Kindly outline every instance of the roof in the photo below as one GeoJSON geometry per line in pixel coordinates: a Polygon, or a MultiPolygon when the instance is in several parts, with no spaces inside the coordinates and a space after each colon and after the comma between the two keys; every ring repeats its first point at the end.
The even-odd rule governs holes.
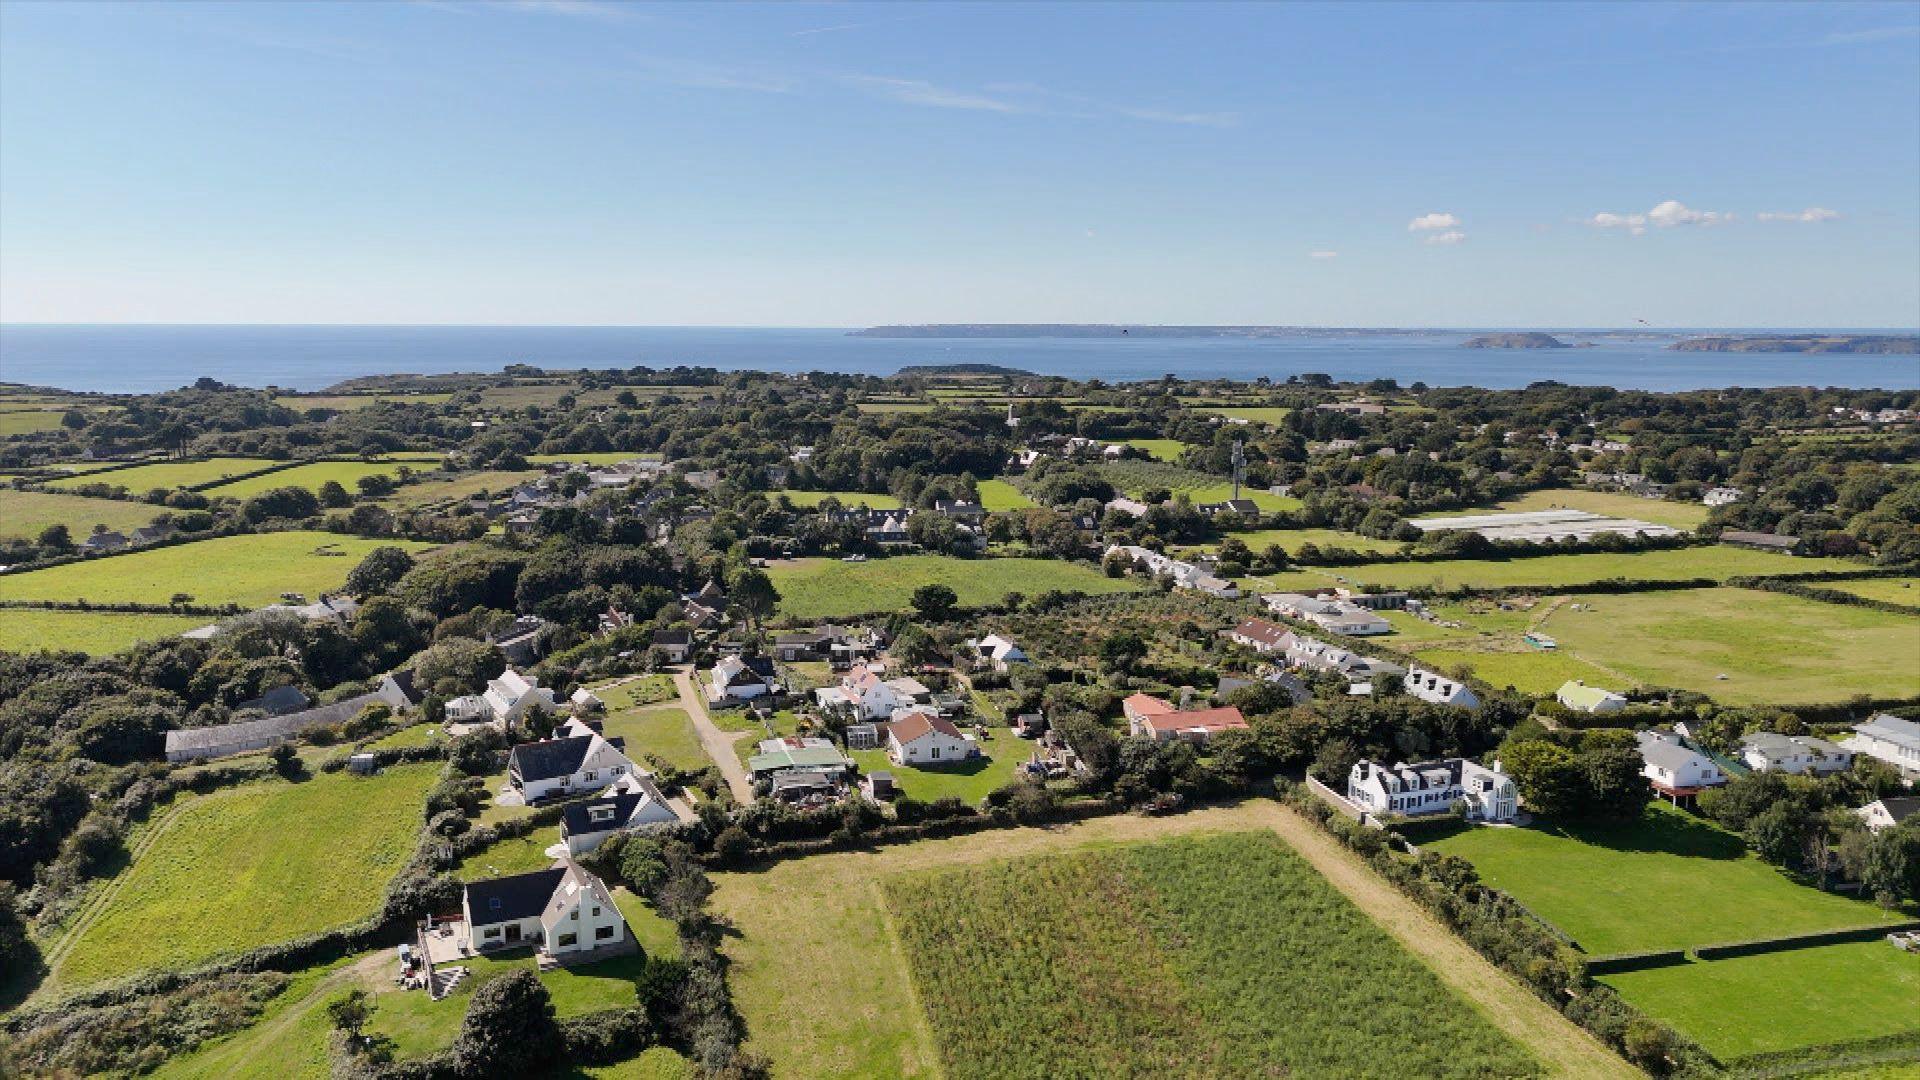
{"type": "Polygon", "coordinates": [[[1263,619],[1247,618],[1235,627],[1233,633],[1265,645],[1276,647],[1282,647],[1290,632],[1287,628],[1263,619]]]}
{"type": "Polygon", "coordinates": [[[312,728],[340,723],[353,718],[367,705],[382,702],[378,694],[365,694],[336,703],[285,715],[241,723],[175,730],[166,733],[165,750],[168,754],[189,750],[213,750],[217,755],[222,747],[243,747],[246,743],[294,736],[312,728]]]}
{"type": "Polygon", "coordinates": [[[691,640],[691,633],[685,629],[660,629],[653,632],[652,639],[652,644],[663,645],[678,645],[689,644],[691,640]]]}
{"type": "Polygon", "coordinates": [[[571,775],[580,768],[591,750],[597,735],[581,735],[516,745],[510,752],[510,769],[518,774],[522,781],[546,780],[571,775]]]}
{"type": "Polygon", "coordinates": [[[1866,722],[1856,725],[1854,729],[1858,734],[1920,748],[1920,724],[1884,713],[1875,715],[1866,722]]]}
{"type": "Polygon", "coordinates": [[[557,888],[568,873],[568,867],[563,865],[527,873],[469,883],[465,886],[464,893],[467,910],[475,926],[538,917],[545,910],[557,888]]]}
{"type": "Polygon", "coordinates": [[[1920,814],[1920,796],[1886,796],[1877,801],[1895,824],[1900,824],[1920,814]]]}
{"type": "Polygon", "coordinates": [[[1174,705],[1161,698],[1143,693],[1135,693],[1124,699],[1122,708],[1132,713],[1147,715],[1177,711],[1174,705]]]}
{"type": "Polygon", "coordinates": [[[274,715],[278,715],[301,710],[310,704],[310,699],[299,687],[292,685],[282,685],[266,691],[258,697],[239,704],[236,709],[258,709],[274,715]]]}
{"type": "Polygon", "coordinates": [[[789,747],[753,755],[748,760],[749,772],[756,774],[794,769],[832,769],[845,770],[849,763],[837,748],[830,744],[826,746],[802,747],[789,747]]]}
{"type": "Polygon", "coordinates": [[[777,794],[785,790],[796,788],[810,789],[836,787],[838,782],[836,773],[821,770],[795,769],[782,772],[771,779],[771,793],[777,794]]]}
{"type": "Polygon", "coordinates": [[[920,711],[913,711],[887,725],[890,736],[903,745],[915,741],[933,732],[957,739],[962,737],[958,729],[949,721],[920,711]]]}
{"type": "Polygon", "coordinates": [[[1721,532],[1720,539],[1723,543],[1728,543],[1785,549],[1791,549],[1798,545],[1800,538],[1769,533],[1740,530],[1726,530],[1721,532]]]}
{"type": "Polygon", "coordinates": [[[1187,711],[1157,712],[1141,716],[1141,723],[1157,732],[1181,732],[1200,731],[1210,733],[1226,730],[1247,728],[1248,724],[1238,708],[1231,706],[1187,711]]]}
{"type": "Polygon", "coordinates": [[[1676,740],[1669,738],[1663,738],[1644,732],[1638,738],[1640,752],[1647,763],[1671,770],[1683,769],[1699,761],[1707,760],[1705,756],[1676,740]]]}
{"type": "Polygon", "coordinates": [[[1571,707],[1580,708],[1593,708],[1607,701],[1621,696],[1602,687],[1589,685],[1579,680],[1569,680],[1560,687],[1556,694],[1557,699],[1571,707]]]}

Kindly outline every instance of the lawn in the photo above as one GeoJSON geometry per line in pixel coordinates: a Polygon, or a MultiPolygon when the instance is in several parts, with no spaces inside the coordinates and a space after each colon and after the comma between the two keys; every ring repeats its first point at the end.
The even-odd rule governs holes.
{"type": "Polygon", "coordinates": [[[1574,596],[1539,624],[1567,652],[1645,683],[1691,689],[1731,704],[1839,702],[1859,694],[1895,697],[1920,695],[1920,666],[1910,662],[1920,654],[1920,617],[1754,590],[1719,588],[1641,593],[1574,596]]]}
{"type": "Polygon", "coordinates": [[[990,479],[977,482],[978,495],[984,510],[994,512],[1029,508],[1037,505],[1009,481],[995,479],[990,479]]]}
{"type": "Polygon", "coordinates": [[[284,591],[312,597],[341,588],[351,570],[373,549],[393,544],[417,554],[434,546],[415,541],[366,539],[314,531],[292,531],[230,536],[82,561],[25,573],[0,576],[0,600],[44,600],[166,604],[175,593],[186,592],[197,604],[258,606],[278,602],[284,591]]]}
{"type": "Polygon", "coordinates": [[[642,675],[589,688],[610,711],[632,708],[675,700],[677,693],[672,678],[667,675],[642,675]]]}
{"type": "Polygon", "coordinates": [[[794,489],[785,489],[775,494],[785,496],[797,508],[810,508],[818,506],[825,499],[831,497],[836,499],[845,507],[851,508],[863,505],[874,510],[890,510],[903,508],[902,502],[892,495],[850,491],[805,491],[794,489]]]}
{"type": "Polygon", "coordinates": [[[438,764],[395,766],[367,779],[341,773],[321,774],[299,783],[263,782],[187,799],[158,827],[147,848],[108,887],[97,915],[83,915],[70,942],[59,943],[49,985],[70,988],[147,970],[188,966],[211,958],[353,922],[377,910],[387,883],[416,847],[425,795],[440,773],[438,764]]]}
{"type": "MultiPolygon", "coordinates": [[[[1618,691],[1628,689],[1628,682],[1564,650],[1541,650],[1519,645],[1518,647],[1481,650],[1449,647],[1419,648],[1412,654],[1423,664],[1442,671],[1451,671],[1462,664],[1476,676],[1496,688],[1511,687],[1523,693],[1535,695],[1551,694],[1569,680],[1582,680],[1589,684],[1618,691]]],[[[1391,638],[1384,643],[1395,644],[1391,638]]]]}
{"type": "Polygon", "coordinates": [[[1605,976],[1600,980],[1614,987],[1631,1004],[1688,1034],[1719,1059],[1730,1062],[1747,1055],[1920,1031],[1920,958],[1878,940],[1684,964],[1605,976]]]}
{"type": "Polygon", "coordinates": [[[554,858],[545,854],[545,849],[561,841],[558,826],[535,828],[526,835],[499,841],[463,858],[452,873],[459,881],[468,882],[541,870],[553,865],[554,858]]]}
{"type": "Polygon", "coordinates": [[[1000,602],[1008,592],[1017,591],[1030,597],[1049,590],[1084,593],[1109,593],[1134,590],[1140,586],[1134,579],[1111,579],[1097,569],[1064,561],[1032,558],[959,559],[940,555],[906,555],[872,559],[860,564],[820,558],[775,562],[768,572],[782,597],[779,611],[794,618],[830,617],[905,609],[915,588],[937,582],[953,589],[964,607],[1000,602]]]}
{"type": "Polygon", "coordinates": [[[139,642],[175,636],[210,622],[207,616],[69,611],[26,608],[0,609],[0,651],[74,650],[96,656],[114,653],[139,642]]]}
{"type": "Polygon", "coordinates": [[[1541,1067],[1274,835],[1265,831],[1177,839],[1105,850],[981,864],[896,877],[883,885],[892,925],[902,940],[915,988],[928,1013],[946,1075],[957,1080],[1012,1077],[1331,1076],[1513,1077],[1539,1075],[1541,1067]]]}
{"type": "Polygon", "coordinates": [[[1201,405],[1194,407],[1196,411],[1224,416],[1231,418],[1245,420],[1251,423],[1278,424],[1293,410],[1288,407],[1258,406],[1223,406],[1201,405]]]}
{"type": "Polygon", "coordinates": [[[1710,508],[1701,503],[1644,498],[1630,494],[1579,489],[1540,489],[1513,499],[1503,501],[1489,508],[1457,512],[1464,514],[1537,511],[1553,509],[1575,509],[1601,515],[1641,520],[1685,530],[1694,529],[1708,518],[1710,508]]]}
{"type": "Polygon", "coordinates": [[[1031,758],[1032,744],[1013,735],[1006,729],[995,729],[981,743],[983,756],[958,765],[933,768],[893,765],[883,749],[852,751],[850,755],[863,773],[890,772],[903,795],[925,802],[954,795],[970,805],[977,805],[988,793],[1013,781],[1018,766],[1031,758]]]}
{"type": "Polygon", "coordinates": [[[1913,607],[1920,607],[1920,577],[1890,577],[1886,578],[1863,579],[1821,583],[1820,587],[1833,589],[1869,599],[1913,607]]]}
{"type": "Polygon", "coordinates": [[[96,524],[104,524],[111,530],[125,532],[147,525],[163,508],[144,503],[0,487],[0,537],[36,538],[43,529],[56,524],[67,525],[72,541],[77,544],[91,534],[96,524]]]}
{"type": "Polygon", "coordinates": [[[1130,439],[1123,441],[1125,445],[1143,450],[1153,459],[1164,462],[1177,463],[1188,444],[1179,440],[1169,439],[1130,439]]]}
{"type": "Polygon", "coordinates": [[[1707,546],[1625,553],[1558,554],[1506,560],[1485,559],[1381,563],[1333,569],[1329,572],[1359,581],[1394,588],[1425,587],[1443,590],[1521,586],[1574,586],[1618,578],[1665,581],[1703,579],[1722,581],[1734,576],[1790,574],[1858,570],[1862,564],[1831,558],[1807,558],[1722,546],[1707,546]]]}
{"type": "Polygon", "coordinates": [[[1797,884],[1747,851],[1742,838],[1662,803],[1654,803],[1637,822],[1566,826],[1542,821],[1525,828],[1469,827],[1421,846],[1473,861],[1485,883],[1507,892],[1580,943],[1592,955],[1689,947],[1888,922],[1889,916],[1875,906],[1797,884]]]}
{"type": "Polygon", "coordinates": [[[630,758],[643,763],[648,756],[656,756],[679,770],[696,771],[711,764],[686,711],[669,705],[609,711],[605,719],[605,736],[625,738],[625,750],[630,758]]]}
{"type": "Polygon", "coordinates": [[[215,484],[226,478],[254,472],[285,463],[271,459],[242,457],[218,457],[198,460],[166,461],[54,480],[47,485],[54,488],[67,489],[98,483],[123,487],[131,492],[142,493],[157,488],[171,489],[215,484]]]}
{"type": "Polygon", "coordinates": [[[195,1052],[163,1062],[150,1076],[160,1080],[327,1080],[331,1073],[327,1044],[332,1027],[325,1005],[346,993],[351,976],[344,969],[350,960],[295,973],[284,990],[269,1003],[252,1026],[199,1048],[195,1052]]]}
{"type": "MultiPolygon", "coordinates": [[[[459,962],[470,969],[469,978],[447,997],[435,1002],[423,991],[404,991],[390,985],[374,997],[374,1015],[366,1030],[393,1039],[396,1059],[404,1060],[428,1056],[449,1047],[459,1031],[475,987],[516,970],[536,970],[532,947],[492,955],[464,958],[459,962]]],[[[637,1005],[636,982],[644,975],[649,959],[642,953],[603,960],[575,968],[557,968],[540,976],[551,997],[557,1017],[564,1018],[637,1005]]]]}
{"type": "Polygon", "coordinates": [[[351,494],[357,494],[357,481],[368,476],[397,477],[402,468],[414,473],[436,470],[440,459],[368,462],[364,461],[320,461],[203,489],[208,496],[244,499],[275,489],[295,487],[316,491],[329,481],[339,483],[351,494]]]}

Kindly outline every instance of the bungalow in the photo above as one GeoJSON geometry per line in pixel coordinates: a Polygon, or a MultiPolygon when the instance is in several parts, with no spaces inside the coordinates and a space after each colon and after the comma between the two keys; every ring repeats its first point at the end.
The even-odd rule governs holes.
{"type": "Polygon", "coordinates": [[[973,651],[997,672],[1006,673],[1012,665],[1029,663],[1029,656],[1013,642],[996,634],[991,634],[984,638],[969,641],[966,647],[973,651]]]}
{"type": "Polygon", "coordinates": [[[829,739],[788,737],[760,741],[755,754],[748,761],[748,769],[755,781],[793,770],[830,771],[840,773],[848,772],[854,766],[829,739]]]}
{"type": "Polygon", "coordinates": [[[1230,640],[1264,654],[1283,652],[1293,637],[1292,632],[1284,627],[1266,620],[1257,618],[1249,618],[1242,621],[1227,634],[1230,640]]]}
{"type": "Polygon", "coordinates": [[[1145,517],[1150,508],[1147,504],[1127,497],[1117,497],[1105,503],[1104,510],[1109,513],[1117,511],[1135,518],[1145,517]]]}
{"type": "Polygon", "coordinates": [[[594,799],[568,804],[562,809],[561,834],[569,854],[578,855],[593,850],[618,831],[665,827],[678,823],[681,819],[650,778],[637,770],[624,776],[594,799]]]}
{"type": "Polygon", "coordinates": [[[685,662],[692,647],[691,632],[685,629],[661,629],[654,631],[649,647],[658,651],[668,662],[677,664],[685,662]]]}
{"type": "Polygon", "coordinates": [[[1742,737],[1740,758],[1745,764],[1756,772],[1774,771],[1795,774],[1811,773],[1821,775],[1845,771],[1852,766],[1853,752],[1827,740],[1806,736],[1791,736],[1767,732],[1756,732],[1742,737]]]}
{"type": "Polygon", "coordinates": [[[1657,793],[1678,805],[1693,798],[1706,789],[1725,785],[1729,779],[1719,765],[1680,736],[1657,731],[1643,731],[1636,735],[1644,764],[1642,772],[1657,793]]]}
{"type": "Polygon", "coordinates": [[[311,622],[333,622],[340,625],[346,625],[357,614],[360,604],[349,596],[323,596],[312,604],[296,605],[291,610],[305,620],[311,622]]]}
{"type": "Polygon", "coordinates": [[[1245,498],[1236,498],[1214,503],[1199,504],[1196,508],[1200,513],[1210,517],[1225,513],[1230,513],[1250,519],[1258,519],[1261,513],[1258,503],[1253,500],[1245,498]]]}
{"type": "Polygon", "coordinates": [[[1403,674],[1405,669],[1391,662],[1370,658],[1310,637],[1295,635],[1285,649],[1285,659],[1292,667],[1342,675],[1353,681],[1369,680],[1377,676],[1391,674],[1403,674]]]}
{"type": "Polygon", "coordinates": [[[629,943],[625,922],[604,883],[569,858],[548,869],[466,884],[463,890],[462,909],[469,953],[537,943],[542,954],[563,961],[604,949],[619,948],[629,943]]]}
{"type": "Polygon", "coordinates": [[[976,755],[977,749],[972,741],[967,740],[951,722],[923,711],[906,712],[887,726],[887,751],[889,758],[896,766],[911,764],[920,766],[964,761],[976,755]]]}
{"type": "Polygon", "coordinates": [[[1720,543],[1731,546],[1788,554],[1795,554],[1800,544],[1799,537],[1743,530],[1725,530],[1720,533],[1719,538],[1720,543]]]}
{"type": "Polygon", "coordinates": [[[1222,707],[1183,711],[1163,699],[1150,695],[1135,693],[1123,701],[1123,710],[1129,722],[1131,735],[1163,742],[1182,737],[1197,743],[1203,743],[1223,731],[1249,728],[1238,708],[1222,707]]]}
{"type": "Polygon", "coordinates": [[[601,789],[636,770],[620,746],[595,733],[563,737],[516,745],[510,750],[508,775],[511,785],[529,805],[545,798],[601,789]]]}
{"type": "Polygon", "coordinates": [[[812,661],[825,659],[831,646],[835,639],[833,635],[821,629],[806,631],[782,632],[775,635],[773,649],[774,657],[783,662],[812,661]]]}
{"type": "Polygon", "coordinates": [[[817,803],[837,799],[842,792],[846,774],[839,770],[811,769],[789,769],[773,775],[769,781],[768,797],[782,803],[817,803]]]}
{"type": "Polygon", "coordinates": [[[1854,812],[1863,819],[1869,830],[1876,833],[1902,824],[1911,820],[1920,820],[1920,796],[1888,796],[1860,808],[1854,812]]]}
{"type": "Polygon", "coordinates": [[[749,657],[731,656],[723,659],[714,666],[710,674],[708,696],[710,701],[745,701],[777,692],[778,687],[772,661],[764,657],[749,657]]]}
{"type": "Polygon", "coordinates": [[[1569,680],[1556,691],[1556,700],[1569,710],[1595,715],[1615,713],[1625,709],[1629,702],[1625,696],[1596,686],[1590,686],[1579,680],[1569,680]]]}
{"type": "Polygon", "coordinates": [[[1518,813],[1517,789],[1511,777],[1503,772],[1497,760],[1490,769],[1463,758],[1451,758],[1427,762],[1387,766],[1363,759],[1352,767],[1347,784],[1346,799],[1363,810],[1378,815],[1426,816],[1448,812],[1456,803],[1462,805],[1469,820],[1500,822],[1511,821],[1518,813]]]}
{"type": "Polygon", "coordinates": [[[1461,682],[1415,667],[1409,669],[1402,685],[1406,693],[1428,703],[1471,709],[1479,708],[1480,701],[1471,689],[1461,682]]]}
{"type": "Polygon", "coordinates": [[[1188,578],[1186,584],[1190,587],[1216,597],[1224,599],[1238,599],[1240,595],[1239,587],[1230,580],[1206,571],[1197,571],[1188,578]]]}
{"type": "Polygon", "coordinates": [[[133,530],[131,542],[137,545],[145,545],[160,542],[171,538],[178,530],[171,523],[158,523],[133,530]]]}
{"type": "Polygon", "coordinates": [[[1262,599],[1270,611],[1283,616],[1310,622],[1324,630],[1348,636],[1371,636],[1390,633],[1394,627],[1386,619],[1369,609],[1344,600],[1323,598],[1289,593],[1264,594],[1262,599]]]}
{"type": "Polygon", "coordinates": [[[451,723],[486,723],[509,730],[519,723],[528,709],[536,707],[550,711],[558,710],[558,705],[551,690],[539,687],[537,677],[524,676],[509,667],[498,677],[489,681],[487,690],[483,694],[458,697],[446,702],[446,719],[451,723]]]}
{"type": "Polygon", "coordinates": [[[1840,744],[1855,755],[1871,757],[1894,766],[1908,782],[1920,777],[1920,724],[1881,712],[1854,728],[1855,735],[1840,744]]]}
{"type": "Polygon", "coordinates": [[[130,544],[125,535],[116,531],[102,531],[91,534],[82,542],[81,547],[89,553],[102,553],[122,550],[130,544]]]}

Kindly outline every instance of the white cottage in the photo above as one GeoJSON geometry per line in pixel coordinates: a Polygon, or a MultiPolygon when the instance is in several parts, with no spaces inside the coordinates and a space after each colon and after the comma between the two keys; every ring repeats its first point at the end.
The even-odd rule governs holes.
{"type": "Polygon", "coordinates": [[[534,944],[540,953],[565,961],[580,958],[597,950],[630,948],[626,925],[605,884],[568,858],[548,869],[467,884],[463,889],[462,907],[469,951],[482,952],[534,944]]]}
{"type": "Polygon", "coordinates": [[[599,790],[634,772],[636,768],[620,747],[597,733],[586,733],[522,744],[513,747],[509,755],[509,782],[529,804],[545,798],[599,790]]]}

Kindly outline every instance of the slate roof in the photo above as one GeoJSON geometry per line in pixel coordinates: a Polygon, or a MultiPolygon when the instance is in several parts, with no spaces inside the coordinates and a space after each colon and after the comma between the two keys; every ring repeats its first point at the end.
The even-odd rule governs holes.
{"type": "Polygon", "coordinates": [[[555,866],[547,869],[506,877],[469,883],[465,887],[466,906],[475,926],[538,917],[543,913],[567,872],[566,866],[555,866]]]}
{"type": "Polygon", "coordinates": [[[273,715],[280,715],[305,709],[310,703],[310,699],[299,687],[292,685],[284,685],[270,689],[259,696],[236,706],[236,710],[258,709],[273,715]]]}
{"type": "Polygon", "coordinates": [[[515,745],[510,752],[510,771],[514,772],[525,782],[553,779],[571,775],[578,770],[591,749],[596,736],[584,735],[515,745]]]}
{"type": "Polygon", "coordinates": [[[239,747],[254,740],[292,737],[312,728],[340,723],[353,718],[367,705],[384,701],[378,694],[365,694],[336,703],[286,715],[242,723],[176,730],[166,732],[165,749],[168,754],[188,750],[212,750],[211,756],[219,756],[225,747],[239,747]]]}

